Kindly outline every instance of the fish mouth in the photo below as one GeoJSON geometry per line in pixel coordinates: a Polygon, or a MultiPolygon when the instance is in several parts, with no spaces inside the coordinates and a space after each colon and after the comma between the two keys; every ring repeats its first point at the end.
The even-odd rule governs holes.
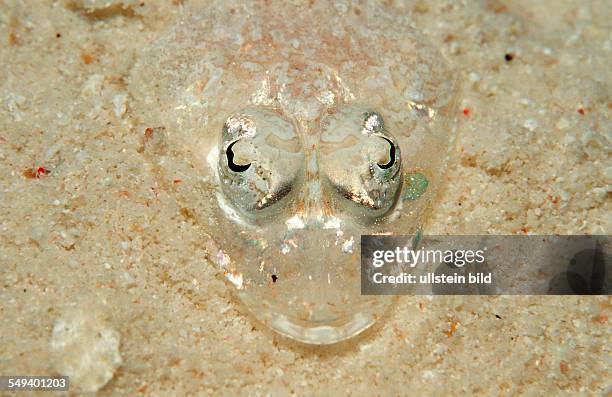
{"type": "Polygon", "coordinates": [[[378,318],[374,313],[360,311],[355,313],[337,318],[332,321],[320,322],[321,323],[297,321],[282,314],[276,314],[267,318],[259,319],[264,323],[278,333],[286,337],[291,338],[306,344],[323,345],[334,344],[353,337],[363,332],[375,323],[378,318]]]}
{"type": "Polygon", "coordinates": [[[335,228],[325,229],[308,224],[280,238],[280,247],[268,246],[261,252],[263,256],[256,259],[248,258],[250,268],[257,266],[257,261],[266,264],[258,269],[259,280],[245,288],[236,288],[237,295],[254,317],[281,335],[308,344],[323,345],[336,343],[354,336],[364,331],[377,321],[384,310],[386,297],[360,295],[360,260],[358,243],[353,235],[347,235],[335,228]]]}

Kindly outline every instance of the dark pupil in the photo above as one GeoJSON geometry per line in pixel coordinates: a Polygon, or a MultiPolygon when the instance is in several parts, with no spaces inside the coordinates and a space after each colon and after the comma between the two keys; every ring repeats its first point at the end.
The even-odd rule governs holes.
{"type": "Polygon", "coordinates": [[[234,157],[234,154],[232,150],[233,145],[239,141],[235,141],[229,145],[226,151],[226,153],[228,161],[228,166],[232,171],[237,172],[244,172],[250,167],[251,163],[244,165],[235,164],[233,161],[234,157]]]}
{"type": "Polygon", "coordinates": [[[392,167],[395,162],[395,146],[389,139],[382,137],[384,139],[390,144],[390,155],[389,153],[390,158],[388,163],[386,164],[380,164],[379,162],[378,166],[382,169],[387,169],[391,167],[392,167]]]}

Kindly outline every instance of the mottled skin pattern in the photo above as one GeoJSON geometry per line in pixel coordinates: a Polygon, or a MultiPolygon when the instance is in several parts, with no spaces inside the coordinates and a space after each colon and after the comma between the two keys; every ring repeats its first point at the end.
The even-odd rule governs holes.
{"type": "Polygon", "coordinates": [[[133,71],[131,82],[136,101],[135,110],[143,124],[165,126],[171,147],[182,151],[203,179],[203,194],[206,210],[197,216],[201,223],[210,225],[209,234],[214,243],[210,257],[238,289],[239,296],[257,317],[281,333],[309,343],[329,343],[349,337],[374,322],[383,302],[359,295],[359,235],[376,233],[409,234],[418,230],[437,191],[451,142],[456,91],[453,78],[438,53],[402,18],[370,1],[253,2],[248,4],[225,1],[210,5],[152,43],[133,71]],[[420,172],[430,180],[426,194],[414,201],[402,200],[403,178],[411,172],[420,172]],[[374,114],[381,126],[367,127],[367,119],[374,114]],[[232,171],[230,164],[242,166],[241,171],[232,171]]]}

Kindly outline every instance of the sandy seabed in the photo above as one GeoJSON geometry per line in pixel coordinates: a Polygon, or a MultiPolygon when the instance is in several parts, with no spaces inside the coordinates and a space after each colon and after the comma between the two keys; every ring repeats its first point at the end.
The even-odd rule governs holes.
{"type": "MultiPolygon", "coordinates": [[[[190,1],[81,0],[44,2],[8,0],[0,3],[0,299],[0,375],[72,375],[71,394],[95,390],[101,395],[184,395],[188,394],[257,395],[374,395],[605,395],[611,392],[609,297],[401,297],[378,325],[357,338],[325,348],[303,346],[273,334],[251,318],[206,259],[206,229],[191,216],[195,178],[188,167],[177,169],[176,179],[160,183],[155,167],[143,157],[143,132],[130,111],[129,72],[136,58],[158,35],[201,7],[190,1]]],[[[431,233],[476,234],[610,234],[610,187],[612,183],[611,145],[612,8],[608,1],[450,1],[434,0],[391,3],[435,44],[456,70],[463,86],[456,160],[447,173],[447,186],[426,229],[431,233]]]]}

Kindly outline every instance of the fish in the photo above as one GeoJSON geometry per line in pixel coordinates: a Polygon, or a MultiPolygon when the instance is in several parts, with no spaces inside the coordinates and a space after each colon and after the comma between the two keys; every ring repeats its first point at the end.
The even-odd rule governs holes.
{"type": "Polygon", "coordinates": [[[191,199],[195,219],[205,231],[209,262],[220,272],[255,318],[286,337],[308,344],[331,344],[355,336],[376,322],[391,304],[385,297],[361,295],[360,240],[362,235],[419,235],[435,206],[454,143],[459,87],[453,69],[423,33],[414,30],[408,17],[375,1],[268,1],[212,1],[184,14],[177,23],[154,40],[139,55],[128,79],[135,114],[141,126],[163,126],[167,146],[187,162],[200,183],[191,199]]]}

